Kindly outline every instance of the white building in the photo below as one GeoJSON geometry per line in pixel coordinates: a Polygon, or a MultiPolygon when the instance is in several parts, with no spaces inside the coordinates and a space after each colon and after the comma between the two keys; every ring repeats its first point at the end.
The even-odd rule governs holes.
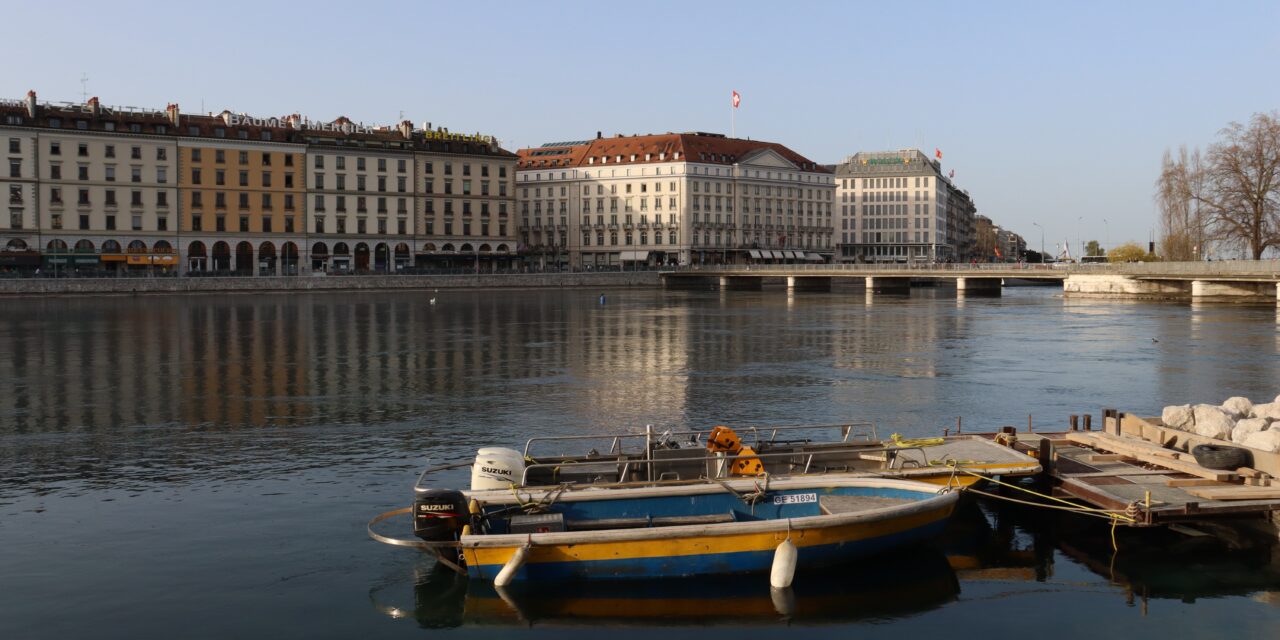
{"type": "Polygon", "coordinates": [[[668,134],[625,136],[549,144],[519,151],[517,194],[520,242],[528,248],[532,266],[624,266],[630,263],[675,264],[761,261],[818,261],[834,252],[832,205],[835,186],[830,172],[782,145],[705,133],[668,134]]]}

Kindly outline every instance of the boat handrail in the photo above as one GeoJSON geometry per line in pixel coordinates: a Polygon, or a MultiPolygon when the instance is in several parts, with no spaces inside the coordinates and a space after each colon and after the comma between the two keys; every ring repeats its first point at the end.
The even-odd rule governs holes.
{"type": "MultiPolygon", "coordinates": [[[[587,460],[567,464],[585,464],[589,465],[614,464],[623,464],[620,483],[626,483],[625,477],[632,464],[649,468],[658,463],[666,464],[692,462],[729,462],[741,459],[767,459],[803,456],[805,460],[803,473],[808,474],[815,456],[848,453],[863,453],[915,451],[921,456],[920,466],[929,466],[929,461],[923,445],[903,446],[892,445],[872,448],[853,445],[848,447],[830,448],[814,451],[793,451],[739,454],[735,455],[713,455],[703,450],[704,455],[679,458],[628,458],[587,460]]],[[[561,468],[566,467],[565,461],[527,464],[521,476],[520,487],[528,486],[528,477],[530,469],[561,468]]],[[[593,486],[609,486],[616,483],[601,483],[593,486]]],[[[889,462],[891,470],[893,460],[889,462]]]]}
{"type": "MultiPolygon", "coordinates": [[[[761,443],[760,433],[769,432],[769,443],[775,442],[780,432],[791,432],[803,430],[836,429],[841,430],[841,442],[848,442],[855,434],[856,427],[870,428],[870,441],[879,440],[874,423],[870,421],[860,420],[823,424],[817,424],[734,427],[741,434],[751,433],[757,446],[761,443]]],[[[621,453],[625,440],[640,440],[655,434],[644,432],[627,432],[556,436],[538,436],[527,439],[523,452],[524,457],[529,457],[532,446],[535,442],[544,443],[548,442],[594,440],[611,440],[610,453],[621,453]]],[[[663,437],[702,436],[709,433],[712,429],[676,431],[667,429],[657,434],[663,437]]]]}

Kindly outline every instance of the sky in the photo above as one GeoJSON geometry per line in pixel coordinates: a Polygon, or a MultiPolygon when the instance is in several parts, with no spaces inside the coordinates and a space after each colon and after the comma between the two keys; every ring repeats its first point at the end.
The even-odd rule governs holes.
{"type": "Polygon", "coordinates": [[[392,124],[400,119],[497,136],[508,149],[604,135],[682,131],[731,132],[731,90],[743,96],[735,116],[737,136],[778,142],[819,163],[836,163],[858,151],[913,148],[943,151],[943,166],[973,198],[981,214],[1026,237],[1030,249],[1096,239],[1108,245],[1146,241],[1159,231],[1153,190],[1163,151],[1183,145],[1205,147],[1226,124],[1280,108],[1280,2],[823,2],[576,2],[313,2],[91,3],[68,0],[55,13],[36,2],[8,3],[0,35],[11,53],[0,69],[0,97],[19,98],[33,88],[44,101],[80,101],[84,90],[105,104],[161,108],[174,101],[186,112],[233,110],[262,117],[298,113],[322,120],[344,115],[369,124],[392,124]]]}

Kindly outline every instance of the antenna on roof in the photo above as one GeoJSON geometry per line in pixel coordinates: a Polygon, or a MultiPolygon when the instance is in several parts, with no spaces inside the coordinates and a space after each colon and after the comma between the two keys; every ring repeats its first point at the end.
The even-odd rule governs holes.
{"type": "Polygon", "coordinates": [[[83,71],[81,76],[80,81],[82,85],[82,102],[87,102],[87,82],[89,81],[89,77],[83,71]]]}

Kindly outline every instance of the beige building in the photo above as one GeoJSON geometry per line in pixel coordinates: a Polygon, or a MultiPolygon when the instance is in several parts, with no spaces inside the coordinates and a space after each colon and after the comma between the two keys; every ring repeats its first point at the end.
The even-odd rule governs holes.
{"type": "Polygon", "coordinates": [[[46,269],[125,271],[170,270],[178,267],[176,251],[178,237],[176,147],[169,119],[164,112],[105,106],[93,97],[84,105],[39,105],[30,111],[37,115],[30,124],[36,127],[36,150],[40,247],[46,269]]]}
{"type": "Polygon", "coordinates": [[[549,144],[521,151],[517,185],[521,242],[529,247],[532,266],[617,267],[640,264],[729,263],[755,261],[820,261],[834,250],[832,207],[834,184],[830,172],[781,144],[728,138],[712,133],[669,134],[626,136],[549,144]]]}
{"type": "Polygon", "coordinates": [[[941,164],[917,150],[858,152],[835,168],[840,225],[840,257],[842,261],[894,262],[968,259],[973,250],[975,206],[967,193],[958,189],[942,171],[941,164]]]}
{"type": "Polygon", "coordinates": [[[511,268],[518,262],[516,221],[512,218],[515,207],[516,155],[501,148],[493,137],[456,134],[428,127],[415,135],[419,194],[417,262],[419,266],[433,268],[471,268],[483,271],[511,268]]]}
{"type": "Polygon", "coordinates": [[[38,268],[40,262],[39,253],[40,241],[38,221],[39,201],[37,174],[38,143],[36,131],[22,127],[29,119],[24,102],[10,101],[0,104],[3,114],[0,118],[0,143],[5,153],[3,166],[0,170],[0,192],[5,198],[5,208],[0,214],[0,271],[19,268],[30,269],[38,268]]]}

